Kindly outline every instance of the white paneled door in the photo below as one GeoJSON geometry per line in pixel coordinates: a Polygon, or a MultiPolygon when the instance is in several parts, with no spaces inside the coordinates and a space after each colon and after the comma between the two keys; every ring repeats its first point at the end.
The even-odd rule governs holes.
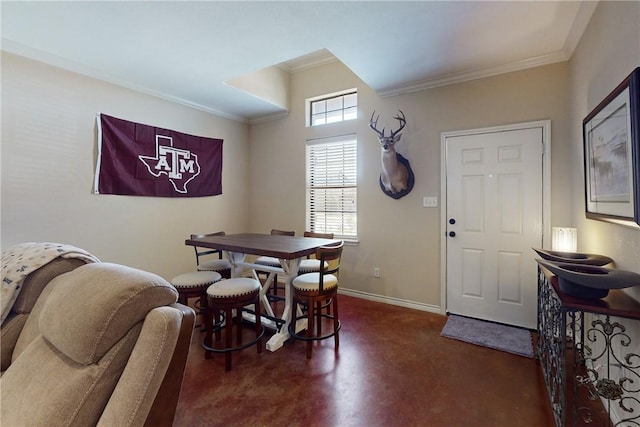
{"type": "Polygon", "coordinates": [[[446,310],[451,313],[530,328],[536,328],[537,296],[537,265],[532,247],[542,247],[543,221],[543,174],[544,126],[529,127],[443,136],[446,166],[446,228],[445,232],[446,256],[446,310]]]}

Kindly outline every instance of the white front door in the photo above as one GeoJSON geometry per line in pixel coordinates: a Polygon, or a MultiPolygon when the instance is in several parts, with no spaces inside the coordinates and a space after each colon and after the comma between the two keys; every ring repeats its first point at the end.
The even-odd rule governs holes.
{"type": "Polygon", "coordinates": [[[446,199],[443,204],[445,218],[446,272],[446,310],[451,313],[530,328],[536,328],[537,294],[537,265],[532,247],[542,247],[543,229],[543,163],[545,127],[549,122],[539,122],[538,125],[498,128],[461,133],[443,134],[446,175],[446,199]]]}

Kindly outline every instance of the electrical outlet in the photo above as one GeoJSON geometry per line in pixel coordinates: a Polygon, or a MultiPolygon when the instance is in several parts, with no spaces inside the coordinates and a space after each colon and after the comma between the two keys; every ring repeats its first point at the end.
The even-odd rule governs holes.
{"type": "Polygon", "coordinates": [[[380,268],[376,267],[374,267],[373,270],[373,276],[376,278],[380,278],[380,268]]]}

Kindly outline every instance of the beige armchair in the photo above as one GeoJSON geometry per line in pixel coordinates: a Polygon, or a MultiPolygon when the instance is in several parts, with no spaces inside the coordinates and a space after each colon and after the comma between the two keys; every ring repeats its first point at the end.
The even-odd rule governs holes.
{"type": "Polygon", "coordinates": [[[0,425],[59,426],[101,425],[106,426],[171,425],[175,414],[196,314],[191,308],[176,303],[178,294],[170,284],[157,275],[121,265],[106,263],[94,263],[81,266],[52,280],[42,292],[26,321],[13,351],[11,364],[0,379],[0,425]]]}

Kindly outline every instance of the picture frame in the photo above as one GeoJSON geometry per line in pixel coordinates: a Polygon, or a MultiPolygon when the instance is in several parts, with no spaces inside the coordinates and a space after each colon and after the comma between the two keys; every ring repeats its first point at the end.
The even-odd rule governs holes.
{"type": "Polygon", "coordinates": [[[638,67],[628,76],[596,107],[583,120],[583,133],[585,193],[585,210],[586,218],[614,222],[632,222],[640,226],[640,67],[638,67]]]}

